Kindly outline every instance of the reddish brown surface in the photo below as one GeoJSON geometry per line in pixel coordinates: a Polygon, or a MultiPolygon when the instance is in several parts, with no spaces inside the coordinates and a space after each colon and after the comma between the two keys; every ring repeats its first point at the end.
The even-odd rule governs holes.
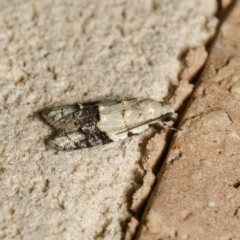
{"type": "Polygon", "coordinates": [[[164,170],[158,175],[158,183],[146,209],[137,239],[232,239],[240,239],[240,138],[240,17],[240,2],[237,2],[233,10],[221,27],[219,35],[215,41],[209,58],[185,113],[180,123],[181,130],[176,134],[164,166],[164,170]]]}

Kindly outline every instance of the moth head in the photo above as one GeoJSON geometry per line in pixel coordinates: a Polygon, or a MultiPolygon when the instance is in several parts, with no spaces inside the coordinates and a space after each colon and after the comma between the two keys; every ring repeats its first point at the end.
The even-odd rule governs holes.
{"type": "Polygon", "coordinates": [[[169,102],[163,101],[158,102],[161,104],[162,108],[162,114],[161,114],[165,120],[165,122],[167,122],[173,120],[177,118],[177,113],[175,113],[175,111],[172,105],[169,102]]]}
{"type": "Polygon", "coordinates": [[[177,117],[177,113],[172,113],[171,111],[170,113],[166,113],[166,114],[161,116],[161,121],[163,122],[167,122],[174,121],[177,117]]]}

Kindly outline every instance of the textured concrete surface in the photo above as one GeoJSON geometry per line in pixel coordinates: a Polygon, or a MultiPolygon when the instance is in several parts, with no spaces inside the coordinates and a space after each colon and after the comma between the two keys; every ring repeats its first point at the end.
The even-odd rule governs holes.
{"type": "MultiPolygon", "coordinates": [[[[165,154],[166,156],[166,151],[169,146],[172,137],[174,133],[172,130],[162,129],[160,133],[156,133],[147,143],[145,155],[142,159],[142,164],[144,169],[146,173],[143,179],[143,183],[141,187],[133,194],[133,201],[131,207],[132,210],[137,213],[142,212],[144,206],[153,189],[156,180],[156,176],[161,164],[160,164],[164,159],[165,154]]],[[[175,110],[179,112],[184,107],[184,103],[188,101],[189,97],[192,93],[194,86],[191,82],[193,81],[193,77],[200,71],[204,64],[206,60],[207,56],[207,52],[203,46],[200,46],[195,49],[191,49],[187,54],[185,58],[185,66],[183,71],[180,75],[180,81],[178,86],[170,100],[169,100],[173,106],[175,110]]]]}
{"type": "Polygon", "coordinates": [[[47,147],[44,142],[52,130],[33,114],[46,107],[63,105],[77,102],[97,100],[108,97],[114,98],[133,97],[151,97],[159,100],[170,95],[172,88],[178,84],[179,74],[184,68],[183,57],[189,49],[205,44],[214,34],[217,22],[214,14],[217,8],[216,0],[145,1],[110,1],[106,0],[102,1],[26,0],[0,0],[0,155],[1,159],[0,168],[1,183],[0,188],[0,237],[8,239],[76,239],[112,239],[122,239],[128,221],[133,214],[130,210],[132,194],[141,184],[144,171],[140,163],[146,145],[144,136],[137,137],[128,144],[125,156],[120,142],[75,152],[58,152],[47,147]]]}
{"type": "Polygon", "coordinates": [[[214,43],[205,67],[180,123],[181,130],[176,133],[162,170],[158,176],[158,183],[148,203],[137,239],[217,239],[225,240],[240,239],[240,230],[239,226],[240,214],[240,154],[239,150],[240,140],[240,56],[240,32],[239,28],[240,2],[236,0],[234,7],[224,22],[214,43]]]}

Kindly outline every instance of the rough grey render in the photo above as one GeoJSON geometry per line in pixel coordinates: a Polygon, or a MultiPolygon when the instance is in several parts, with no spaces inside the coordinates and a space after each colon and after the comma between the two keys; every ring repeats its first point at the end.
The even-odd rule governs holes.
{"type": "Polygon", "coordinates": [[[79,102],[91,101],[109,97],[113,98],[134,97],[150,97],[160,100],[169,95],[169,90],[178,84],[178,77],[183,67],[182,56],[187,50],[205,43],[213,36],[217,22],[214,16],[217,7],[215,0],[143,1],[63,1],[40,0],[36,1],[16,1],[0,0],[0,159],[0,174],[1,178],[0,191],[0,237],[7,239],[100,239],[119,239],[123,237],[127,222],[132,215],[129,209],[133,192],[138,188],[144,173],[140,163],[144,145],[139,146],[144,136],[137,137],[128,144],[125,156],[120,142],[78,151],[65,152],[48,149],[44,142],[52,130],[33,114],[45,108],[79,102]]]}

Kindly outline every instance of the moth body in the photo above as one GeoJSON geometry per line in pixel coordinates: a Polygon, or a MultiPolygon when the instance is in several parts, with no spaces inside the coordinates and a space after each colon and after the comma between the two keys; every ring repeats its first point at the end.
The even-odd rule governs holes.
{"type": "Polygon", "coordinates": [[[159,122],[163,127],[167,127],[166,122],[176,119],[177,115],[170,103],[163,101],[159,102],[149,98],[143,99],[134,98],[120,101],[112,100],[104,100],[97,102],[78,104],[62,107],[55,108],[43,111],[42,115],[45,120],[56,129],[56,133],[54,137],[49,140],[49,145],[60,150],[69,150],[85,148],[109,143],[115,141],[120,141],[126,139],[131,136],[142,133],[150,127],[153,123],[159,122]]]}

